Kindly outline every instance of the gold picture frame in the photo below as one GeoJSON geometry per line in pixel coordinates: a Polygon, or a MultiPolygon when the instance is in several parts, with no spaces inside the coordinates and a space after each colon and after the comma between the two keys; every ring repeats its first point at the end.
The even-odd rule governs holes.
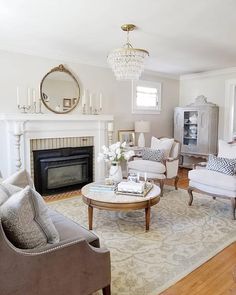
{"type": "Polygon", "coordinates": [[[63,101],[63,107],[66,108],[71,108],[72,104],[72,100],[69,98],[64,98],[63,101]]]}
{"type": "Polygon", "coordinates": [[[126,142],[128,146],[134,146],[135,144],[135,131],[133,130],[118,130],[118,139],[121,143],[126,142]]]}

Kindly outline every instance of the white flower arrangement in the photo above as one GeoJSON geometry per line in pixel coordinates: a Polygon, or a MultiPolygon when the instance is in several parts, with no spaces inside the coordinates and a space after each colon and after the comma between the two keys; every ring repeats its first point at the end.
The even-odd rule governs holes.
{"type": "Polygon", "coordinates": [[[122,160],[126,160],[128,161],[133,155],[134,157],[134,151],[130,150],[125,150],[126,144],[126,142],[122,143],[118,142],[113,144],[108,147],[104,146],[102,146],[102,153],[101,151],[98,155],[98,162],[105,161],[105,162],[118,163],[122,161],[122,160]]]}

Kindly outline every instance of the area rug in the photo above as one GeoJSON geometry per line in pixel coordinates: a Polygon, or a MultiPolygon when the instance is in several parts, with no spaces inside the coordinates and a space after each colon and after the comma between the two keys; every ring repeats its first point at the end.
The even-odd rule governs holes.
{"type": "MultiPolygon", "coordinates": [[[[100,238],[102,246],[107,247],[111,252],[112,274],[112,295],[155,295],[159,294],[185,276],[236,240],[236,221],[231,220],[231,206],[230,201],[219,199],[214,200],[209,197],[198,194],[190,208],[187,204],[188,198],[187,191],[179,189],[178,191],[168,188],[158,204],[152,207],[150,231],[145,233],[145,223],[144,210],[140,211],[122,212],[94,210],[94,231],[100,238]]],[[[87,228],[87,207],[82,201],[81,197],[76,197],[71,199],[55,202],[48,205],[87,228]]]]}

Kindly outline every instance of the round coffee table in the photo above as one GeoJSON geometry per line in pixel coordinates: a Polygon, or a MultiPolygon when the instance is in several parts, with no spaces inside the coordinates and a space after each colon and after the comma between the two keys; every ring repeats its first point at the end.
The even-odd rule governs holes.
{"type": "Polygon", "coordinates": [[[132,210],[145,209],[145,213],[146,229],[148,232],[150,221],[150,215],[151,207],[156,204],[160,201],[160,188],[154,184],[150,192],[144,197],[139,197],[127,195],[118,195],[111,191],[100,191],[98,190],[94,191],[94,187],[96,183],[92,183],[85,185],[82,189],[82,195],[84,203],[88,205],[88,215],[89,229],[92,230],[93,224],[93,208],[105,210],[114,210],[116,211],[123,210],[127,211],[132,210]]]}

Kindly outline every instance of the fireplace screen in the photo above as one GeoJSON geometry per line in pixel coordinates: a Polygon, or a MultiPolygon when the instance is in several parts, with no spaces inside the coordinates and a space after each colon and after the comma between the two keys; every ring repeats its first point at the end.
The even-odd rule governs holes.
{"type": "Polygon", "coordinates": [[[67,148],[47,150],[33,151],[34,157],[34,177],[36,190],[43,195],[51,194],[60,192],[65,191],[70,191],[81,188],[84,185],[93,181],[93,147],[80,147],[76,148],[67,148]]]}
{"type": "Polygon", "coordinates": [[[77,184],[80,182],[84,182],[88,180],[88,172],[87,163],[82,163],[84,164],[77,164],[59,167],[53,167],[48,169],[48,189],[53,189],[77,184]]]}

